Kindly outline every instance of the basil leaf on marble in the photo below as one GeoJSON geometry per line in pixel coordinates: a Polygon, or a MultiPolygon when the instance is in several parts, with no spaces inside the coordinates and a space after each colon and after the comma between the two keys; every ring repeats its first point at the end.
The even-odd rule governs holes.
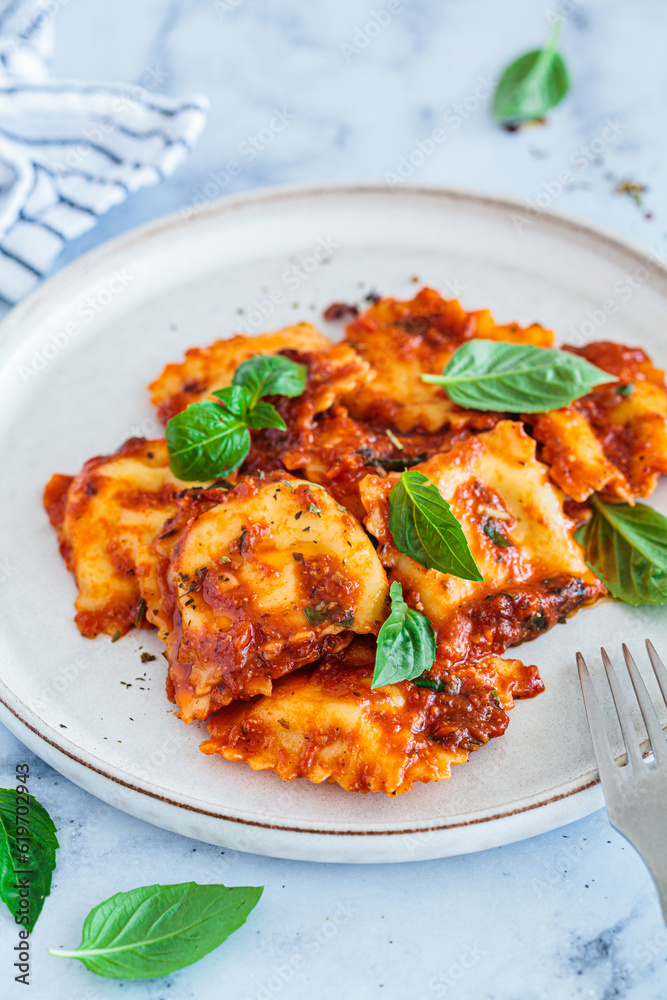
{"type": "Polygon", "coordinates": [[[434,484],[417,470],[405,471],[389,493],[389,528],[398,549],[428,569],[433,569],[465,579],[479,581],[484,580],[474,560],[461,525],[451,511],[449,503],[443,498],[434,484]]]}
{"type": "Polygon", "coordinates": [[[56,828],[46,809],[31,795],[9,788],[2,788],[0,792],[0,898],[9,909],[16,923],[30,933],[33,929],[51,888],[52,874],[56,866],[56,851],[59,847],[56,828]]]}
{"type": "Polygon", "coordinates": [[[81,945],[75,950],[48,949],[50,955],[78,959],[91,971],[102,976],[121,979],[151,978],[165,976],[195,962],[216,948],[244,923],[261,896],[263,889],[259,887],[228,887],[218,884],[204,885],[189,882],[173,885],[152,885],[118,893],[94,907],[84,921],[81,945]]]}
{"type": "Polygon", "coordinates": [[[495,90],[493,108],[494,116],[500,123],[512,125],[544,118],[549,110],[556,106],[568,94],[570,83],[567,68],[557,49],[564,18],[558,14],[554,19],[549,37],[544,48],[526,53],[512,62],[503,72],[495,90]]]}
{"type": "Polygon", "coordinates": [[[567,351],[479,339],[466,342],[456,350],[441,375],[421,375],[423,381],[444,386],[450,399],[458,405],[472,409],[518,413],[541,412],[562,407],[586,394],[597,385],[614,381],[613,376],[580,357],[567,351]]]}
{"type": "Polygon", "coordinates": [[[435,660],[436,646],[435,632],[431,623],[424,615],[410,608],[403,599],[401,585],[397,582],[393,582],[390,589],[391,609],[390,614],[383,624],[378,635],[376,659],[372,684],[373,688],[416,678],[432,667],[435,660]]]}
{"type": "Polygon", "coordinates": [[[603,582],[614,597],[634,606],[645,605],[661,605],[667,603],[667,518],[650,507],[640,503],[634,505],[605,503],[595,496],[592,501],[593,517],[577,530],[575,537],[582,546],[587,565],[603,582]]]}

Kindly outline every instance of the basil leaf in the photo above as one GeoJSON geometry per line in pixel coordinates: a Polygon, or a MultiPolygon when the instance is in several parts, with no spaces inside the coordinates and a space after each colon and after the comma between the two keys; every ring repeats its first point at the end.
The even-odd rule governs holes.
{"type": "Polygon", "coordinates": [[[166,428],[166,438],[169,454],[170,469],[177,478],[186,481],[203,481],[227,475],[241,464],[247,455],[250,447],[250,437],[244,417],[222,407],[216,403],[205,401],[192,404],[169,421],[166,428]]]}
{"type": "Polygon", "coordinates": [[[252,397],[249,391],[240,386],[231,386],[215,391],[211,394],[218,398],[228,411],[245,416],[252,405],[252,397]]]}
{"type": "Polygon", "coordinates": [[[593,518],[577,530],[575,537],[583,547],[587,565],[605,584],[613,596],[631,605],[661,605],[667,603],[667,518],[646,505],[639,503],[632,507],[626,504],[607,504],[593,497],[593,518]]]}
{"type": "Polygon", "coordinates": [[[118,893],[94,907],[85,919],[80,947],[73,951],[49,949],[50,955],[79,959],[90,971],[105,977],[124,979],[150,978],[164,976],[193,963],[217,947],[242,925],[262,894],[262,888],[248,887],[227,887],[223,885],[199,885],[193,882],[171,885],[152,885],[118,893]]]}
{"type": "Polygon", "coordinates": [[[368,448],[356,449],[356,454],[361,454],[365,459],[365,464],[369,466],[375,467],[379,466],[390,471],[403,471],[426,460],[428,456],[428,452],[423,452],[416,455],[393,458],[388,458],[378,455],[368,448]]]}
{"type": "Polygon", "coordinates": [[[285,422],[272,405],[259,402],[262,396],[272,394],[299,396],[304,390],[307,374],[306,366],[277,355],[251,358],[239,366],[234,375],[232,385],[212,392],[219,402],[207,401],[192,404],[167,422],[166,437],[171,471],[183,481],[202,481],[215,478],[224,477],[241,465],[249,452],[251,441],[248,428],[256,429],[269,427],[286,430],[285,422]]]}
{"type": "Polygon", "coordinates": [[[484,580],[471,553],[462,527],[451,511],[449,503],[442,497],[435,485],[429,482],[426,476],[415,470],[404,472],[389,494],[389,528],[398,549],[428,569],[433,569],[465,579],[480,581],[484,580]]]}
{"type": "Polygon", "coordinates": [[[540,412],[561,407],[586,394],[596,385],[615,381],[614,377],[584,359],[565,351],[486,340],[470,340],[457,349],[441,375],[421,375],[423,381],[444,386],[450,399],[459,406],[480,410],[519,412],[540,412]]]}
{"type": "Polygon", "coordinates": [[[376,659],[372,684],[373,688],[416,678],[432,667],[435,660],[436,646],[435,632],[431,623],[425,616],[409,608],[403,599],[401,585],[395,581],[390,587],[391,610],[390,614],[381,627],[378,637],[376,659]]]}
{"type": "Polygon", "coordinates": [[[427,688],[439,692],[443,692],[447,689],[443,681],[434,679],[429,677],[419,677],[414,680],[415,686],[427,688]]]}
{"type": "Polygon", "coordinates": [[[55,854],[59,847],[56,828],[47,811],[32,795],[3,787],[0,791],[0,898],[6,905],[17,923],[31,933],[51,888],[52,873],[56,865],[55,854]],[[19,895],[27,889],[28,895],[19,895]],[[23,814],[24,807],[29,811],[23,814]]]}
{"type": "Polygon", "coordinates": [[[567,95],[570,86],[568,73],[563,59],[556,50],[563,23],[563,16],[557,16],[554,20],[549,38],[543,49],[529,52],[512,62],[504,71],[496,87],[493,110],[498,122],[513,124],[542,118],[567,95]]]}
{"type": "Polygon", "coordinates": [[[273,405],[265,402],[259,402],[249,410],[246,416],[247,426],[254,429],[265,428],[271,427],[286,430],[286,425],[283,419],[273,405]]]}
{"type": "Polygon", "coordinates": [[[251,407],[256,404],[263,395],[282,395],[293,397],[301,395],[306,384],[307,372],[306,366],[279,355],[265,355],[252,358],[242,363],[236,371],[233,378],[233,385],[244,387],[251,395],[251,407]]]}

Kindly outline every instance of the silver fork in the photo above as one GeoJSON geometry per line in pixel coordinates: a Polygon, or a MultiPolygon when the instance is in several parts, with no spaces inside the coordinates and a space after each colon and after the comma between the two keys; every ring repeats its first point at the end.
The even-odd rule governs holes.
{"type": "MultiPolygon", "coordinates": [[[[588,722],[606,804],[611,823],[636,849],[644,861],[656,885],[664,919],[667,924],[667,742],[649,693],[629,650],[624,643],[623,652],[653,753],[653,762],[646,764],[643,759],[626,699],[620,687],[617,675],[604,647],[601,653],[627,752],[627,762],[619,767],[614,758],[591,678],[583,656],[577,652],[577,662],[588,722]]],[[[663,698],[667,704],[667,670],[650,641],[646,640],[648,654],[663,698]]]]}

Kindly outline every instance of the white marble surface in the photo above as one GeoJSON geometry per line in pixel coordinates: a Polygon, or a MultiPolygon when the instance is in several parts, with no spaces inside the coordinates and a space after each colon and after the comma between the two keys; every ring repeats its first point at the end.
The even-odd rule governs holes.
{"type": "MultiPolygon", "coordinates": [[[[667,939],[650,879],[632,848],[610,828],[604,813],[524,843],[459,859],[364,868],[295,863],[227,852],[149,827],[95,800],[43,765],[2,729],[0,785],[8,785],[17,760],[31,762],[33,791],[57,822],[61,844],[53,889],[31,940],[33,957],[30,993],[12,982],[14,926],[4,910],[0,912],[0,982],[3,996],[56,1000],[120,997],[182,1000],[217,995],[243,1000],[385,997],[389,1000],[475,996],[483,1000],[663,1000],[667,992],[667,939]],[[138,884],[191,880],[266,885],[265,895],[245,927],[209,957],[166,980],[125,982],[97,978],[75,963],[48,957],[46,947],[77,944],[83,917],[97,901],[138,884]]],[[[667,12],[659,0],[564,0],[568,15],[562,46],[574,80],[572,95],[546,126],[511,135],[493,126],[484,97],[494,76],[511,57],[542,42],[547,30],[548,1],[404,0],[379,33],[364,27],[389,3],[346,0],[133,0],[59,0],[55,75],[141,82],[170,93],[205,92],[213,102],[210,123],[192,158],[169,181],[130,200],[68,249],[61,263],[129,227],[213,195],[235,193],[263,185],[336,179],[383,179],[439,126],[448,137],[410,178],[413,182],[450,184],[551,202],[552,206],[604,224],[647,247],[660,247],[666,235],[667,195],[661,183],[667,150],[663,111],[667,69],[664,53],[667,12]],[[248,139],[264,133],[277,109],[289,120],[251,160],[248,139]],[[647,185],[642,207],[613,191],[621,178],[647,185]],[[608,121],[615,123],[616,137],[598,144],[608,121]],[[242,167],[228,180],[225,167],[235,159],[242,167]]]]}

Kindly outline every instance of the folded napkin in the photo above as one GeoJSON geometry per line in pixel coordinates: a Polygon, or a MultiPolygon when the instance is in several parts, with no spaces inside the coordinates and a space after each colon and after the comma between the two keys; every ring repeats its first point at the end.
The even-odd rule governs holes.
{"type": "Polygon", "coordinates": [[[48,79],[48,60],[52,45],[52,14],[58,5],[41,0],[0,0],[0,296],[14,303],[30,291],[46,273],[66,242],[92,228],[100,216],[142,187],[163,180],[184,159],[205,125],[208,102],[201,96],[179,99],[161,96],[135,85],[48,79]]]}

